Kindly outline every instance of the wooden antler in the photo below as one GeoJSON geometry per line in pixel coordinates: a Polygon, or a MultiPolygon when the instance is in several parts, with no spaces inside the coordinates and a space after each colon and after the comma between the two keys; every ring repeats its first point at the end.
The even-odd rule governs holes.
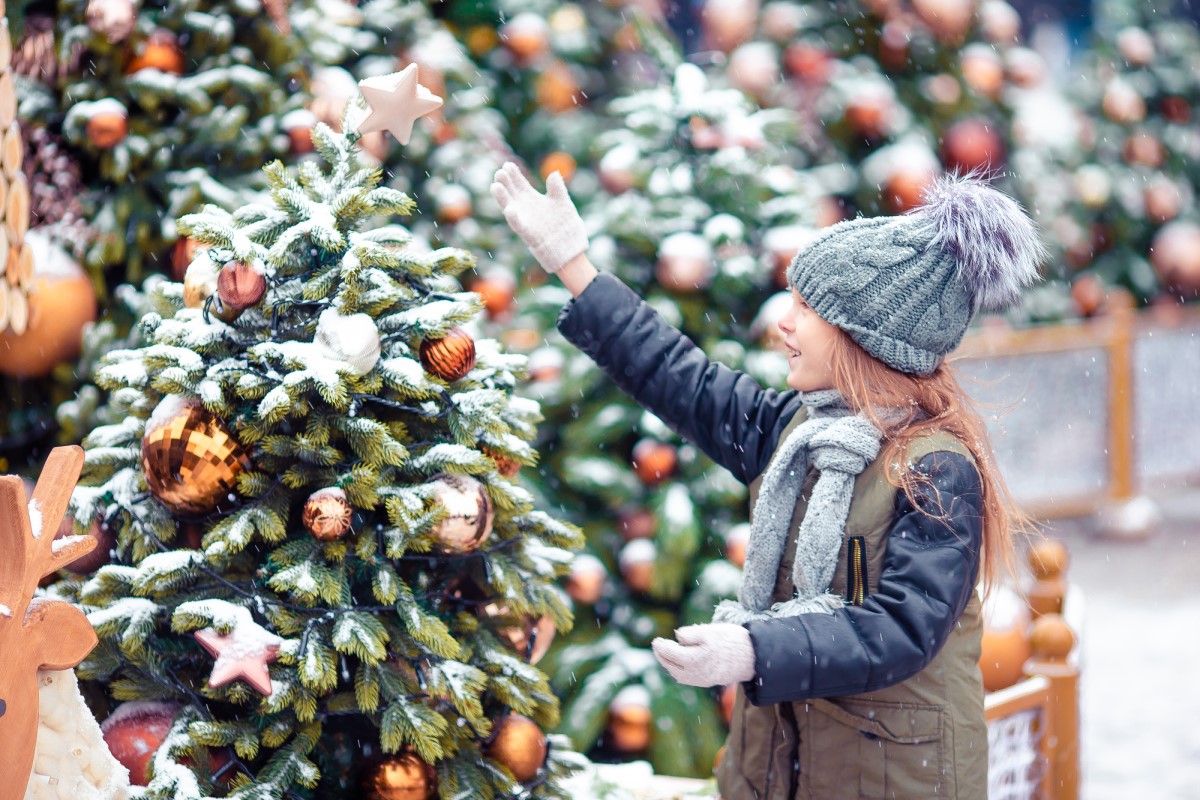
{"type": "Polygon", "coordinates": [[[26,502],[23,482],[16,476],[0,476],[0,755],[16,770],[0,782],[0,800],[17,800],[23,795],[30,772],[38,730],[38,668],[65,669],[76,666],[98,642],[94,631],[81,611],[63,602],[33,597],[40,579],[96,547],[93,537],[69,537],[55,541],[55,536],[82,467],[84,454],[80,446],[54,448],[47,460],[30,501],[26,502]]]}

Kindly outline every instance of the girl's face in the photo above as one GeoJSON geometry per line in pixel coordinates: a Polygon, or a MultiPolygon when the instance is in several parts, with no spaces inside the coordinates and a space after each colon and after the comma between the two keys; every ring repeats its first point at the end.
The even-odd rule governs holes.
{"type": "Polygon", "coordinates": [[[783,342],[789,363],[788,386],[799,391],[809,392],[833,388],[832,352],[839,330],[815,313],[794,288],[791,288],[792,306],[777,323],[783,335],[783,342]]]}

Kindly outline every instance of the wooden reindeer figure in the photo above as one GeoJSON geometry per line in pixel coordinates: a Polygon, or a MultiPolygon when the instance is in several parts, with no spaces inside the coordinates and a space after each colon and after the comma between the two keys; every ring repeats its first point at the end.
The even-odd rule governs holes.
{"type": "Polygon", "coordinates": [[[65,602],[33,597],[40,580],[96,547],[95,538],[84,536],[54,538],[82,468],[85,453],[79,446],[56,448],[51,452],[28,504],[23,483],[18,476],[0,476],[0,765],[0,800],[20,800],[24,795],[33,764],[39,728],[39,669],[66,670],[76,666],[97,644],[97,635],[82,612],[65,602]]]}

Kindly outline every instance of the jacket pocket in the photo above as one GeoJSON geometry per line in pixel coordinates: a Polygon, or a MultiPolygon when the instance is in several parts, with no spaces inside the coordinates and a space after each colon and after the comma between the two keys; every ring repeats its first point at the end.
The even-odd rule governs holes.
{"type": "Polygon", "coordinates": [[[833,700],[814,699],[809,702],[816,713],[810,714],[812,724],[807,737],[813,746],[806,759],[811,798],[859,798],[866,800],[914,800],[936,797],[953,797],[953,787],[948,785],[943,756],[944,711],[942,706],[845,699],[833,700]]]}

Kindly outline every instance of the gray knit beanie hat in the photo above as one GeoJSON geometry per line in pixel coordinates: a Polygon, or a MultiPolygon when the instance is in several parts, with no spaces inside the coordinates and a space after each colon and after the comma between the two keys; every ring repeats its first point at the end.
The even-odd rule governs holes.
{"type": "Polygon", "coordinates": [[[978,310],[999,311],[1018,303],[1022,289],[1037,280],[1039,263],[1046,255],[1029,215],[1011,198],[972,176],[947,175],[938,179],[925,193],[925,204],[901,216],[856,219],[833,225],[797,253],[786,274],[789,282],[820,317],[847,332],[865,351],[899,371],[921,375],[932,373],[946,355],[959,344],[972,318],[978,310]]]}

